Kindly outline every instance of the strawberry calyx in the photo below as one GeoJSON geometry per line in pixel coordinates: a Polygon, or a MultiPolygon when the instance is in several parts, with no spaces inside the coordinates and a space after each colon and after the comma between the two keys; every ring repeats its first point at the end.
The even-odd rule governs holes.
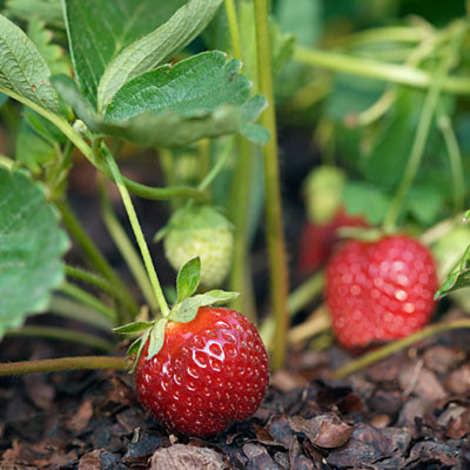
{"type": "Polygon", "coordinates": [[[240,293],[220,290],[218,289],[194,295],[199,285],[201,264],[199,257],[190,260],[178,272],[176,284],[177,300],[170,310],[167,316],[151,321],[136,321],[114,328],[113,331],[118,334],[138,336],[128,348],[127,355],[136,355],[130,373],[134,372],[145,345],[149,343],[146,355],[146,359],[152,359],[163,347],[167,326],[173,323],[186,323],[192,321],[196,316],[199,308],[208,306],[225,304],[237,298],[240,293]]]}

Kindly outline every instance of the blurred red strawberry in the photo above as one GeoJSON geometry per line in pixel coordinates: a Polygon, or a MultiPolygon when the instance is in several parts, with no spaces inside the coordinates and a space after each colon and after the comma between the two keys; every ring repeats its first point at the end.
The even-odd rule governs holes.
{"type": "Polygon", "coordinates": [[[311,274],[326,264],[333,252],[335,245],[339,241],[338,229],[345,227],[361,227],[365,228],[369,226],[366,220],[360,215],[351,215],[347,214],[341,205],[331,220],[322,224],[317,224],[307,221],[303,228],[300,241],[298,261],[298,272],[303,275],[311,274]]]}

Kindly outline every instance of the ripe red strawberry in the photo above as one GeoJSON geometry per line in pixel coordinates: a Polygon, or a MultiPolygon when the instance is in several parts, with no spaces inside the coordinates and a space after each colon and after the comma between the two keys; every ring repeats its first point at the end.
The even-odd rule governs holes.
{"type": "Polygon", "coordinates": [[[346,347],[362,347],[372,342],[391,340],[406,336],[418,330],[428,322],[433,312],[435,304],[433,296],[438,286],[435,264],[429,250],[417,241],[405,235],[385,236],[376,242],[349,241],[335,253],[328,266],[326,276],[326,300],[332,316],[333,326],[339,341],[346,347]]]}
{"type": "Polygon", "coordinates": [[[209,435],[222,431],[232,423],[245,420],[257,410],[265,394],[269,382],[267,353],[256,328],[240,313],[225,308],[201,307],[193,321],[185,323],[169,322],[166,328],[163,348],[150,360],[146,358],[149,344],[146,344],[138,362],[135,375],[138,395],[143,406],[151,410],[157,419],[172,430],[186,434],[209,435]]]}
{"type": "Polygon", "coordinates": [[[338,229],[342,227],[369,227],[366,221],[361,215],[352,216],[346,213],[344,209],[340,207],[335,214],[334,218],[328,222],[323,224],[316,224],[309,222],[306,223],[302,231],[299,249],[298,267],[300,274],[311,274],[325,264],[329,259],[338,240],[338,229]]]}

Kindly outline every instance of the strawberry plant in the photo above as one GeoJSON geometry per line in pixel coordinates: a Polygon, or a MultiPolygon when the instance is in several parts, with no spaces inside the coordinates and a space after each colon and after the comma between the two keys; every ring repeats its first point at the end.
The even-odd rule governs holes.
{"type": "MultiPolygon", "coordinates": [[[[0,7],[0,337],[31,343],[40,338],[67,343],[67,353],[40,360],[8,356],[0,365],[0,376],[82,369],[111,369],[133,373],[133,394],[166,432],[207,438],[252,423],[257,442],[273,442],[273,449],[289,448],[289,466],[298,444],[311,441],[309,457],[321,461],[330,449],[342,447],[352,435],[348,424],[326,419],[339,441],[325,443],[322,426],[304,423],[325,406],[319,405],[288,421],[296,440],[285,443],[276,426],[265,434],[256,422],[271,423],[274,410],[290,410],[295,399],[279,405],[277,392],[270,392],[263,408],[272,370],[274,387],[283,392],[306,381],[285,379],[300,353],[330,354],[328,377],[342,378],[441,331],[469,328],[470,246],[468,202],[470,189],[464,176],[470,168],[469,121],[469,11],[455,1],[446,13],[405,0],[375,2],[365,10],[360,2],[236,0],[7,0],[0,7]],[[337,349],[350,361],[338,365],[337,349]],[[83,348],[103,355],[77,355],[83,348]]],[[[303,402],[321,401],[322,394],[304,392],[303,402]]],[[[247,459],[262,454],[246,448],[247,459]]],[[[350,405],[336,403],[334,413],[350,405]]]]}

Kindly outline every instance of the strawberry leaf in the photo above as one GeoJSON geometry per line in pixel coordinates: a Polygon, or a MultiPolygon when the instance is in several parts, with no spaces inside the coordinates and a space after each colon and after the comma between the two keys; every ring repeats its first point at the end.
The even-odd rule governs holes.
{"type": "Polygon", "coordinates": [[[152,327],[156,323],[154,322],[137,321],[139,322],[133,322],[114,328],[113,327],[113,331],[118,334],[128,334],[133,335],[141,332],[148,328],[152,327]]]}
{"type": "Polygon", "coordinates": [[[468,246],[461,258],[454,266],[436,293],[434,297],[436,300],[444,297],[450,293],[461,288],[470,286],[470,246],[468,246]]]}
{"type": "Polygon", "coordinates": [[[147,329],[142,336],[132,343],[130,347],[129,346],[128,354],[133,354],[137,349],[135,361],[129,371],[129,373],[133,373],[134,372],[145,345],[146,344],[150,334],[150,329],[147,329]],[[138,350],[137,348],[138,345],[138,350]]]}
{"type": "Polygon", "coordinates": [[[177,286],[177,303],[181,302],[192,295],[196,290],[199,284],[200,279],[201,263],[200,258],[196,257],[187,262],[181,269],[178,273],[176,282],[177,286]]]}
{"type": "Polygon", "coordinates": [[[239,293],[235,292],[230,292],[219,290],[213,290],[206,293],[187,298],[181,302],[176,304],[171,311],[169,317],[170,320],[178,322],[191,322],[195,317],[199,308],[205,306],[230,302],[239,296],[239,293]]]}
{"type": "Polygon", "coordinates": [[[159,320],[150,331],[149,345],[146,358],[149,360],[153,358],[161,349],[163,345],[164,341],[164,334],[168,319],[163,318],[159,320]]]}

